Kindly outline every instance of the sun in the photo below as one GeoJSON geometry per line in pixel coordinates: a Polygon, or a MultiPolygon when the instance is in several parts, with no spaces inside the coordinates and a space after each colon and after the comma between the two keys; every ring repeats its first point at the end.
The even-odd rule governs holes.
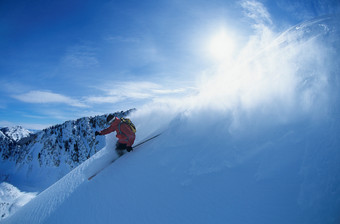
{"type": "Polygon", "coordinates": [[[216,60],[222,60],[229,59],[232,55],[235,47],[235,43],[230,34],[228,36],[228,32],[225,30],[221,30],[215,34],[211,37],[208,43],[208,51],[211,57],[212,57],[216,60]]]}

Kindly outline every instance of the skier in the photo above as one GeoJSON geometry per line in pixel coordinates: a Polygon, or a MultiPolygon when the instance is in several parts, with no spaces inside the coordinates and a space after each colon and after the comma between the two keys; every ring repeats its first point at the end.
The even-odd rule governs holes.
{"type": "Polygon", "coordinates": [[[105,135],[110,133],[116,131],[116,136],[118,140],[116,144],[116,150],[119,156],[121,156],[124,154],[124,150],[126,150],[129,152],[133,150],[132,146],[135,140],[135,130],[134,126],[132,127],[127,123],[126,122],[122,122],[122,120],[115,116],[110,114],[107,118],[106,120],[110,125],[109,127],[101,131],[96,131],[95,133],[96,137],[98,135],[105,135]]]}

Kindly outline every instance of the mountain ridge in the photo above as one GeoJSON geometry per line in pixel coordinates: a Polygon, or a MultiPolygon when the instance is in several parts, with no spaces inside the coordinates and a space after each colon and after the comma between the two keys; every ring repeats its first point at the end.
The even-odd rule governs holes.
{"type": "MultiPolygon", "coordinates": [[[[55,125],[34,133],[27,131],[22,128],[1,128],[8,131],[4,133],[1,131],[0,136],[0,181],[6,181],[20,188],[29,186],[29,190],[40,191],[51,184],[52,180],[47,182],[37,188],[35,181],[42,182],[44,175],[51,175],[50,172],[56,175],[53,181],[54,182],[76,167],[94,154],[104,146],[104,140],[95,138],[94,132],[102,129],[107,126],[106,121],[107,114],[90,117],[84,117],[74,120],[65,121],[64,123],[55,125]],[[25,186],[21,186],[24,178],[25,186]],[[19,130],[19,133],[15,133],[15,130],[19,130]],[[51,172],[56,169],[58,172],[51,172]],[[20,132],[29,134],[24,135],[20,132]]],[[[127,116],[136,109],[113,113],[119,117],[127,116]]]]}

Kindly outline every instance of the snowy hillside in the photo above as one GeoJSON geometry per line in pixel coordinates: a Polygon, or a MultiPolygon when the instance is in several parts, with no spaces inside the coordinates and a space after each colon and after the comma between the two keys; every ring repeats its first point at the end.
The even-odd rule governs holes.
{"type": "MultiPolygon", "coordinates": [[[[21,128],[2,128],[0,134],[1,145],[0,156],[0,181],[5,181],[13,184],[21,190],[34,191],[42,191],[94,154],[105,145],[103,140],[96,140],[94,134],[95,130],[100,130],[106,127],[106,115],[92,117],[86,117],[75,120],[68,121],[62,124],[56,125],[35,133],[30,133],[21,128]]],[[[129,114],[132,110],[124,112],[116,112],[117,116],[124,116],[129,114]]]]}
{"type": "Polygon", "coordinates": [[[90,181],[86,179],[97,170],[106,165],[111,159],[116,158],[113,148],[114,135],[107,136],[105,148],[34,199],[5,223],[110,223],[114,222],[121,223],[255,223],[291,223],[336,223],[340,220],[339,213],[340,178],[338,162],[340,161],[339,120],[328,119],[316,123],[308,121],[285,125],[272,125],[246,124],[247,131],[229,133],[228,127],[228,117],[220,117],[214,120],[212,115],[206,117],[211,123],[201,124],[199,117],[179,117],[169,124],[169,129],[160,136],[134,151],[123,156],[90,181]],[[215,138],[208,138],[203,130],[210,130],[209,134],[215,138]],[[258,128],[266,128],[265,132],[257,133],[258,128]]]}
{"type": "Polygon", "coordinates": [[[198,94],[190,97],[147,105],[132,114],[131,118],[137,127],[137,143],[157,133],[163,133],[139,148],[119,158],[89,182],[87,178],[117,158],[114,148],[115,138],[113,134],[96,137],[105,141],[105,146],[98,152],[29,202],[13,215],[3,220],[2,223],[138,223],[182,223],[243,224],[247,223],[276,224],[336,224],[340,223],[340,117],[340,113],[339,22],[337,18],[324,18],[303,23],[288,30],[272,40],[268,35],[261,39],[253,38],[242,52],[232,68],[222,67],[200,86],[198,94]],[[246,55],[254,50],[262,46],[255,54],[246,55]]]}
{"type": "Polygon", "coordinates": [[[16,210],[17,210],[28,202],[37,195],[35,194],[37,193],[28,193],[19,191],[17,188],[10,184],[4,182],[0,184],[0,220],[16,212],[16,210]]]}

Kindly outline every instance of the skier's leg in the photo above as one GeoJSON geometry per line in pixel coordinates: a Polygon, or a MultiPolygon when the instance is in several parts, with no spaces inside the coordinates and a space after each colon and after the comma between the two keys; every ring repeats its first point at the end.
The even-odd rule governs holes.
{"type": "Polygon", "coordinates": [[[116,147],[116,151],[119,157],[123,155],[124,154],[124,150],[128,147],[127,146],[126,144],[119,143],[117,140],[116,147]]]}

